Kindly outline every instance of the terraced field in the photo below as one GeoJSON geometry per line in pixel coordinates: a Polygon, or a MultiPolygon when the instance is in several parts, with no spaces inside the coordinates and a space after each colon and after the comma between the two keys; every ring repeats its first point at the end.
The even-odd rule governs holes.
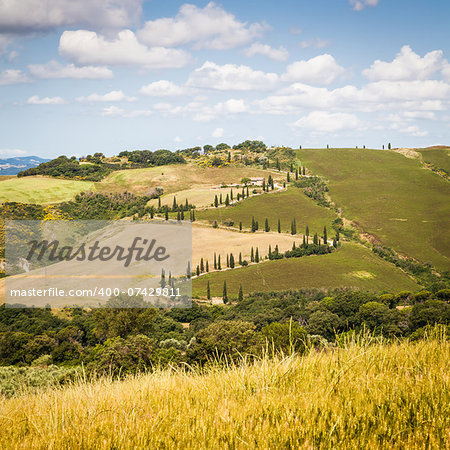
{"type": "Polygon", "coordinates": [[[359,149],[306,149],[297,151],[299,159],[315,173],[324,176],[328,179],[331,198],[343,210],[344,216],[359,225],[364,231],[372,234],[374,239],[406,255],[416,258],[424,263],[431,263],[441,270],[450,270],[450,264],[450,184],[433,172],[422,167],[420,161],[407,158],[395,152],[359,149]]]}
{"type": "Polygon", "coordinates": [[[304,195],[301,189],[292,187],[286,191],[278,193],[267,193],[262,195],[247,199],[235,205],[225,208],[214,208],[196,212],[196,219],[201,220],[212,221],[217,220],[219,224],[230,218],[237,226],[241,220],[244,228],[251,228],[252,217],[259,222],[259,228],[264,230],[265,219],[268,218],[269,224],[272,231],[277,231],[278,219],[280,219],[281,228],[282,232],[290,232],[291,220],[296,219],[297,233],[303,233],[307,224],[312,235],[315,232],[322,233],[324,225],[330,230],[329,234],[331,237],[331,223],[336,217],[335,213],[329,209],[319,206],[312,200],[304,195]]]}
{"type": "Polygon", "coordinates": [[[257,291],[278,291],[291,289],[312,288],[328,288],[349,287],[377,291],[397,292],[403,290],[418,290],[419,286],[399,269],[374,255],[370,250],[361,245],[347,243],[339,250],[331,254],[269,261],[232,270],[223,270],[198,277],[193,279],[193,297],[198,298],[206,297],[206,287],[209,280],[212,296],[222,296],[224,280],[226,281],[229,296],[236,297],[241,283],[245,294],[257,291]]]}
{"type": "Polygon", "coordinates": [[[2,179],[0,177],[0,203],[5,202],[16,202],[27,203],[48,204],[70,200],[77,194],[84,191],[95,190],[95,183],[88,181],[79,181],[37,176],[30,177],[2,179]]]}

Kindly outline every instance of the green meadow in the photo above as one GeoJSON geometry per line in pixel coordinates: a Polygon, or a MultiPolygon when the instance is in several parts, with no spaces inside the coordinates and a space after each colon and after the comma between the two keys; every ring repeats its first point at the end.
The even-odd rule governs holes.
{"type": "Polygon", "coordinates": [[[86,181],[79,181],[36,176],[17,178],[15,177],[0,181],[0,203],[5,202],[36,203],[34,204],[48,204],[71,200],[77,194],[84,191],[95,190],[95,186],[94,182],[86,181]]]}
{"type": "Polygon", "coordinates": [[[244,293],[275,291],[306,288],[324,288],[329,289],[343,287],[363,289],[373,291],[382,291],[395,292],[405,290],[418,290],[419,286],[403,272],[391,264],[379,258],[363,245],[346,243],[339,250],[327,255],[317,255],[300,258],[294,258],[270,261],[231,270],[223,270],[219,272],[214,272],[193,279],[193,297],[197,298],[206,297],[206,287],[209,280],[212,296],[222,296],[224,280],[227,284],[228,295],[233,298],[237,296],[240,284],[242,284],[244,293]]]}
{"type": "Polygon", "coordinates": [[[450,184],[438,175],[423,167],[420,161],[407,158],[395,152],[363,149],[307,149],[298,151],[299,160],[315,173],[326,177],[329,181],[330,196],[338,208],[342,208],[344,216],[354,222],[364,231],[373,235],[375,239],[407,256],[413,257],[424,263],[430,263],[443,270],[450,269],[450,184]]]}

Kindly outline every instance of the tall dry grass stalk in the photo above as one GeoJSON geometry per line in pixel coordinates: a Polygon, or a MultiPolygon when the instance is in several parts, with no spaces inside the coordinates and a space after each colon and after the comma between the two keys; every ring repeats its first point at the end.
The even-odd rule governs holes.
{"type": "Polygon", "coordinates": [[[263,358],[255,363],[229,364],[228,368],[213,366],[200,373],[187,369],[162,370],[121,381],[104,379],[91,383],[82,381],[69,387],[0,400],[0,448],[100,449],[121,448],[334,448],[370,449],[379,448],[446,448],[449,444],[449,361],[450,347],[445,335],[435,333],[422,341],[385,343],[367,335],[355,335],[342,342],[340,348],[319,352],[313,350],[303,357],[294,355],[284,358],[263,358]]]}

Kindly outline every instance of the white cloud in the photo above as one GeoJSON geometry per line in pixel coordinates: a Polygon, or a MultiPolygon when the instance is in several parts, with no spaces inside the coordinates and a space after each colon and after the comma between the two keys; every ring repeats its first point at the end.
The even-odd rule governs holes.
{"type": "Polygon", "coordinates": [[[410,46],[405,44],[392,62],[385,62],[380,60],[376,60],[369,69],[365,69],[362,74],[372,81],[378,81],[382,80],[399,81],[424,80],[428,78],[443,67],[444,63],[443,54],[442,50],[437,50],[429,52],[422,58],[412,50],[410,46]]]}
{"type": "Polygon", "coordinates": [[[348,129],[354,129],[362,126],[363,124],[354,114],[340,113],[331,113],[324,111],[312,111],[312,112],[296,121],[293,125],[297,127],[321,133],[330,132],[336,132],[348,129]]]}
{"type": "Polygon", "coordinates": [[[137,97],[129,97],[124,94],[122,90],[115,90],[117,91],[112,91],[103,95],[95,93],[88,96],[78,97],[76,100],[80,102],[110,102],[131,101],[135,101],[137,97]]]}
{"type": "Polygon", "coordinates": [[[414,125],[403,126],[400,124],[395,123],[391,125],[391,129],[407,134],[417,137],[423,137],[428,135],[428,131],[424,130],[422,130],[418,127],[414,125]]]}
{"type": "Polygon", "coordinates": [[[227,64],[220,66],[213,62],[207,61],[201,67],[194,70],[189,77],[187,84],[188,86],[219,90],[263,90],[270,89],[275,85],[278,80],[278,75],[274,73],[266,73],[261,71],[257,71],[247,66],[241,65],[227,64]]]}
{"type": "Polygon", "coordinates": [[[28,104],[37,105],[60,105],[65,103],[65,100],[59,96],[55,97],[48,97],[40,98],[39,96],[35,95],[30,97],[27,101],[28,104]]]}
{"type": "Polygon", "coordinates": [[[421,119],[434,120],[435,118],[435,113],[431,111],[405,111],[404,113],[403,111],[403,116],[407,119],[421,119]]]}
{"type": "Polygon", "coordinates": [[[230,99],[226,101],[217,103],[214,107],[214,110],[218,113],[228,113],[233,114],[247,112],[248,108],[245,103],[244,99],[230,99]]]}
{"type": "Polygon", "coordinates": [[[150,69],[180,68],[186,65],[190,59],[190,55],[183,50],[169,49],[162,47],[155,47],[149,48],[138,41],[135,34],[130,30],[124,30],[118,33],[116,39],[108,40],[103,36],[91,31],[83,30],[65,31],[60,38],[59,50],[61,55],[65,57],[79,65],[138,65],[150,69]]]}
{"type": "Polygon", "coordinates": [[[177,143],[178,143],[182,142],[182,139],[178,136],[177,136],[172,140],[177,143]]]}
{"type": "Polygon", "coordinates": [[[64,65],[52,60],[45,64],[31,65],[28,66],[31,74],[36,77],[46,79],[68,78],[81,79],[108,79],[113,78],[113,72],[105,66],[84,66],[78,67],[73,64],[64,65]]]}
{"type": "Polygon", "coordinates": [[[350,0],[350,5],[352,6],[355,11],[359,11],[363,10],[366,6],[370,6],[373,7],[377,6],[379,0],[350,0]]]}
{"type": "Polygon", "coordinates": [[[121,108],[118,107],[114,105],[111,106],[107,107],[106,106],[103,110],[102,115],[105,116],[119,116],[123,115],[125,111],[121,108]]]}
{"type": "Polygon", "coordinates": [[[161,80],[159,81],[153,82],[147,85],[142,86],[139,92],[145,95],[157,97],[163,97],[180,96],[186,94],[186,89],[170,81],[166,80],[161,80]]]}
{"type": "Polygon", "coordinates": [[[299,44],[301,48],[323,48],[329,45],[330,45],[330,41],[318,38],[312,38],[314,39],[300,41],[299,44]]]}
{"type": "Polygon", "coordinates": [[[29,33],[35,31],[48,31],[60,27],[86,26],[92,29],[103,28],[122,28],[137,22],[140,17],[142,0],[51,0],[22,0],[18,1],[10,0],[2,0],[0,4],[0,28],[3,32],[18,33],[29,33]]]}
{"type": "Polygon", "coordinates": [[[219,127],[220,128],[216,128],[212,133],[211,136],[215,138],[219,138],[223,137],[224,131],[224,129],[219,127]]]}
{"type": "Polygon", "coordinates": [[[11,62],[15,60],[16,60],[19,55],[20,54],[16,51],[11,51],[8,56],[8,61],[11,62]]]}
{"type": "Polygon", "coordinates": [[[276,61],[283,61],[287,60],[289,56],[289,52],[282,45],[277,49],[270,46],[270,45],[259,43],[255,43],[244,51],[246,56],[251,57],[257,55],[262,55],[267,57],[276,61]]]}
{"type": "Polygon", "coordinates": [[[305,61],[305,60],[295,62],[289,65],[285,74],[282,75],[282,80],[289,81],[296,81],[318,85],[325,85],[330,84],[345,72],[344,68],[338,65],[333,56],[327,54],[323,54],[305,61]]]}
{"type": "Polygon", "coordinates": [[[6,53],[9,45],[12,41],[12,38],[9,36],[0,34],[0,55],[2,55],[6,53]]]}
{"type": "Polygon", "coordinates": [[[27,154],[27,152],[23,150],[19,149],[0,149],[0,157],[4,158],[8,158],[17,157],[23,156],[27,154]]]}
{"type": "Polygon", "coordinates": [[[444,79],[446,79],[446,81],[450,82],[450,65],[449,63],[445,63],[443,67],[441,72],[444,79]]]}
{"type": "Polygon", "coordinates": [[[24,74],[21,70],[12,69],[8,69],[1,72],[0,73],[0,86],[3,85],[9,85],[13,84],[26,83],[31,81],[28,76],[24,74]]]}
{"type": "Polygon", "coordinates": [[[197,43],[195,47],[219,50],[229,49],[245,45],[255,38],[260,37],[267,26],[259,23],[248,24],[237,20],[233,14],[227,12],[220,6],[211,1],[203,9],[191,4],[186,4],[181,7],[177,15],[173,18],[163,18],[146,22],[144,26],[138,33],[139,39],[146,44],[153,46],[175,47],[191,43],[197,43]]]}

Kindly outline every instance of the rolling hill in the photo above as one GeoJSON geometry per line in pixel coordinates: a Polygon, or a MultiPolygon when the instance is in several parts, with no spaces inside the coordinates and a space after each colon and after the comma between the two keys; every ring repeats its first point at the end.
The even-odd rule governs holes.
{"type": "Polygon", "coordinates": [[[431,171],[424,168],[419,160],[411,159],[392,151],[357,149],[306,149],[298,151],[298,159],[315,173],[326,177],[329,181],[329,193],[336,206],[342,209],[345,217],[351,220],[365,232],[371,234],[374,241],[393,248],[403,254],[417,259],[423,263],[430,263],[442,270],[450,270],[450,204],[448,200],[450,196],[450,185],[446,180],[431,171]]]}

